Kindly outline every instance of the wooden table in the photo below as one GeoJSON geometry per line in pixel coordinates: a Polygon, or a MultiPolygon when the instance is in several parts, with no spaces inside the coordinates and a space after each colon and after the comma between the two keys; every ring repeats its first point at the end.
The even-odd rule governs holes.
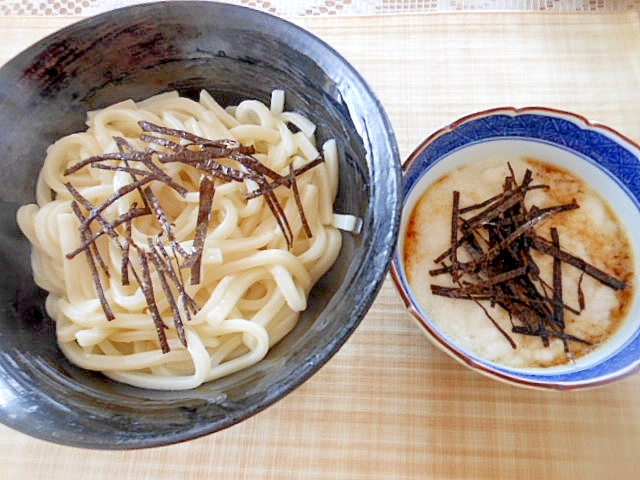
{"type": "MultiPolygon", "coordinates": [[[[123,452],[88,451],[50,444],[0,426],[0,477],[16,479],[227,479],[415,479],[444,478],[637,479],[635,464],[640,447],[640,373],[599,389],[571,392],[538,392],[507,386],[466,369],[429,344],[406,312],[388,278],[375,304],[351,339],[320,372],[289,396],[254,417],[224,431],[196,440],[162,448],[123,452]]],[[[332,44],[359,69],[378,94],[393,123],[403,159],[429,134],[463,115],[488,107],[541,105],[570,110],[612,127],[640,142],[640,19],[636,12],[584,13],[443,13],[400,15],[300,17],[291,19],[332,44]]],[[[74,17],[0,17],[0,63],[42,36],[73,21],[74,17]]]]}

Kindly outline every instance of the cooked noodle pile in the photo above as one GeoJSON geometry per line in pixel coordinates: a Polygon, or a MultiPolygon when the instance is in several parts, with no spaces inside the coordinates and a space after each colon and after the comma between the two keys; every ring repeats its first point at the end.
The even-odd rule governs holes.
{"type": "Polygon", "coordinates": [[[140,387],[158,389],[188,389],[254,365],[295,326],[312,286],[333,264],[341,247],[341,235],[334,226],[333,204],[337,190],[338,166],[335,142],[331,140],[322,145],[322,155],[316,150],[313,123],[294,112],[283,112],[283,92],[274,90],[270,107],[252,99],[223,110],[205,90],[196,101],[168,92],[137,103],[126,101],[89,114],[87,131],[66,136],[50,146],[37,182],[36,203],[19,208],[18,224],[32,245],[32,262],[35,282],[48,292],[46,311],[55,321],[59,347],[71,362],[86,369],[100,371],[115,380],[140,387]],[[209,148],[218,152],[214,163],[200,154],[209,148]],[[204,139],[225,141],[208,145],[204,139]]]}

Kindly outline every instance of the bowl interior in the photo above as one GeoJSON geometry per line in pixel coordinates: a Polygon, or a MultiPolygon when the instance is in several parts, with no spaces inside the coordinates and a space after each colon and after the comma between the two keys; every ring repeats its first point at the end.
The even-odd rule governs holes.
{"type": "Polygon", "coordinates": [[[300,28],[275,17],[241,7],[205,2],[171,2],[130,7],[87,19],[62,30],[30,47],[0,69],[0,125],[2,129],[0,185],[0,249],[2,262],[0,332],[0,422],[43,439],[76,446],[113,449],[146,447],[176,442],[226,428],[273,403],[308,378],[336,352],[363,318],[384,278],[393,250],[399,224],[401,177],[396,141],[380,103],[356,71],[330,47],[300,28]],[[72,366],[56,348],[54,327],[44,311],[45,294],[32,284],[28,245],[16,226],[15,213],[19,205],[33,201],[35,180],[48,145],[64,135],[83,129],[86,112],[129,98],[139,100],[173,88],[191,97],[204,87],[225,106],[249,97],[268,102],[273,88],[286,90],[286,108],[305,114],[318,125],[317,142],[335,137],[339,146],[341,172],[335,212],[357,215],[364,221],[360,235],[343,234],[344,246],[335,265],[312,291],[308,307],[295,330],[271,350],[266,359],[254,367],[187,392],[160,392],[128,387],[72,366]]]}
{"type": "Polygon", "coordinates": [[[640,189],[625,173],[640,171],[637,148],[609,130],[593,128],[577,117],[548,110],[528,110],[520,114],[512,109],[477,114],[464,122],[433,135],[412,154],[405,165],[404,180],[404,203],[397,249],[393,262],[392,273],[402,296],[416,320],[436,345],[459,361],[493,377],[522,385],[566,388],[570,385],[605,381],[611,376],[638,366],[639,359],[629,351],[637,347],[640,336],[640,302],[637,285],[640,278],[640,235],[635,227],[640,220],[640,189]],[[428,187],[448,172],[486,158],[493,158],[508,161],[524,157],[534,158],[570,171],[596,189],[610,204],[620,220],[625,225],[634,249],[635,291],[627,319],[607,342],[591,353],[577,359],[574,363],[544,368],[510,368],[490,362],[455,344],[431,321],[414,297],[405,275],[401,254],[404,250],[405,234],[409,217],[421,195],[428,187]],[[542,125],[551,124],[557,126],[541,135],[542,125]],[[579,145],[592,143],[586,150],[579,145]]]}

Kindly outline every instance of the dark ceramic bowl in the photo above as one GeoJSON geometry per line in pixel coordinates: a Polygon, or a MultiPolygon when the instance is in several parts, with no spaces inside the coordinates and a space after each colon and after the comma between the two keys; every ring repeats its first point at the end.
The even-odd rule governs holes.
{"type": "Polygon", "coordinates": [[[396,142],[383,108],[363,79],[338,53],[304,30],[278,18],[245,8],[207,2],[168,2],[121,9],[81,21],[50,36],[27,49],[0,69],[0,202],[0,256],[2,264],[0,279],[0,422],[27,434],[61,444],[98,449],[131,449],[169,444],[208,434],[230,426],[262,410],[295,389],[331,358],[356,328],[368,310],[386,275],[397,235],[401,202],[401,171],[396,142]],[[340,147],[341,174],[335,211],[361,216],[364,224],[360,235],[344,234],[344,246],[335,265],[312,291],[309,304],[297,327],[258,365],[190,391],[172,392],[151,391],[123,385],[71,365],[56,347],[54,326],[43,310],[45,294],[32,284],[28,245],[15,224],[16,207],[33,201],[35,180],[47,146],[60,137],[83,129],[86,112],[130,97],[137,100],[174,88],[189,96],[205,88],[224,104],[235,103],[244,98],[256,98],[268,102],[273,88],[286,89],[287,108],[305,114],[318,124],[318,142],[334,137],[340,147]]]}

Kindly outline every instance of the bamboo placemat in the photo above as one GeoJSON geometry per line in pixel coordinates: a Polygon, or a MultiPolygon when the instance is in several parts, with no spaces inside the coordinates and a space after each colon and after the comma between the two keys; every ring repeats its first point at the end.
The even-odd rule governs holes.
{"type": "MultiPolygon", "coordinates": [[[[260,414],[223,432],[173,446],[130,452],[87,451],[48,444],[0,426],[0,475],[17,479],[158,479],[265,478],[337,479],[520,478],[567,479],[636,478],[635,465],[640,443],[640,373],[604,388],[575,392],[543,392],[523,390],[482,377],[449,359],[426,340],[405,311],[391,283],[388,279],[368,316],[344,347],[319,373],[292,394],[260,414]]],[[[309,17],[293,19],[333,45],[360,70],[380,97],[394,125],[403,159],[432,131],[472,111],[498,106],[542,105],[570,110],[609,125],[634,140],[640,140],[640,19],[635,12],[563,14],[491,13],[309,17]]],[[[5,42],[0,48],[0,62],[73,18],[0,17],[0,29],[5,42]]]]}

